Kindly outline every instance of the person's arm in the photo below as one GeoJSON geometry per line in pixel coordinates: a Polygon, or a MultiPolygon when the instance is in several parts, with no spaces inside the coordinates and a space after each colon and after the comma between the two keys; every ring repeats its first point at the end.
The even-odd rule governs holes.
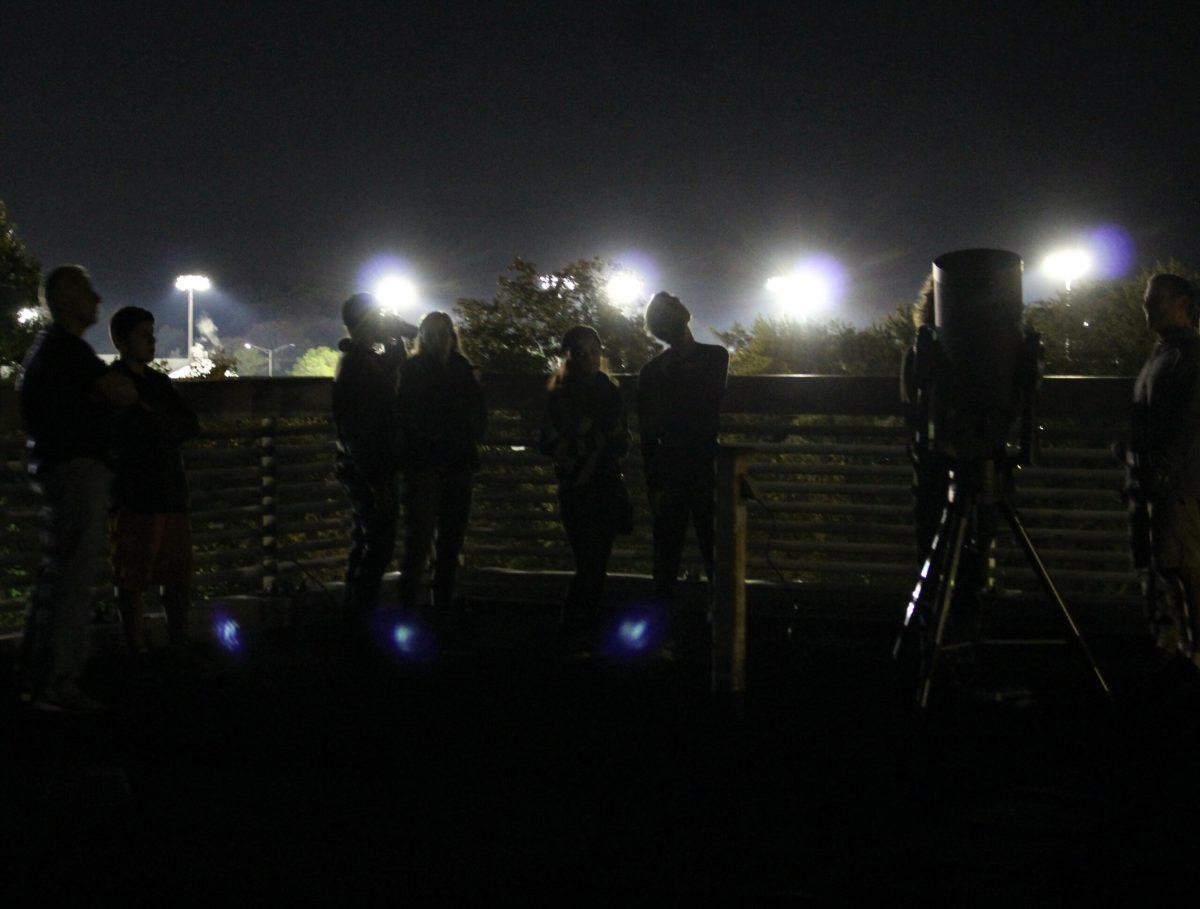
{"type": "Polygon", "coordinates": [[[611,381],[606,392],[605,409],[603,417],[604,447],[606,455],[620,461],[629,451],[630,437],[623,399],[619,387],[611,381]]]}
{"type": "Polygon", "coordinates": [[[566,455],[570,440],[562,425],[561,393],[552,390],[548,395],[539,433],[539,441],[538,448],[541,453],[552,458],[557,463],[563,461],[566,455]]]}
{"type": "Polygon", "coordinates": [[[163,375],[164,389],[162,409],[156,413],[162,423],[164,432],[173,443],[180,444],[199,435],[199,421],[195,412],[179,393],[174,383],[163,375]]]}
{"type": "Polygon", "coordinates": [[[465,366],[467,377],[468,399],[470,403],[470,413],[472,439],[477,444],[483,441],[486,432],[487,416],[487,404],[479,372],[464,357],[463,362],[465,366]]]}
{"type": "Polygon", "coordinates": [[[140,399],[133,381],[118,371],[114,370],[106,370],[89,384],[89,393],[96,399],[117,408],[128,407],[137,404],[140,399]]]}

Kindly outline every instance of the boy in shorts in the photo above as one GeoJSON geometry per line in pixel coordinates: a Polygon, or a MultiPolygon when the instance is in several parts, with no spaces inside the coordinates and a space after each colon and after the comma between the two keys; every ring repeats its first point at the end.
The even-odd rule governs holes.
{"type": "Polygon", "coordinates": [[[168,377],[149,366],[155,355],[154,317],[148,310],[130,306],[118,310],[110,321],[110,337],[120,355],[111,368],[133,381],[141,401],[120,411],[115,419],[113,445],[115,469],[111,531],[115,583],[126,642],[134,653],[146,650],[144,627],[144,592],[161,584],[169,643],[182,646],[188,639],[187,623],[192,565],[192,546],[188,508],[188,491],[180,447],[199,432],[197,416],[181,397],[168,377]]]}

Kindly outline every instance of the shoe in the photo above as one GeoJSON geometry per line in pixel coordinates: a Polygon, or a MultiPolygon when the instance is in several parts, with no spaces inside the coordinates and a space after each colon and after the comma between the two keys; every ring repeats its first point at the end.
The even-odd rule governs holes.
{"type": "Polygon", "coordinates": [[[36,710],[53,713],[96,714],[106,711],[105,705],[86,694],[71,681],[60,685],[32,698],[30,706],[36,710]]]}

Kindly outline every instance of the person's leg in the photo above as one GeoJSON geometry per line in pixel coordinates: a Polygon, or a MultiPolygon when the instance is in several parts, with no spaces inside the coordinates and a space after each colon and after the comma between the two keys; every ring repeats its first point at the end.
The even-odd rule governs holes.
{"type": "Polygon", "coordinates": [[[689,497],[687,488],[676,479],[663,486],[653,517],[654,587],[656,596],[666,600],[673,598],[680,567],[689,514],[689,497]]]}
{"type": "Polygon", "coordinates": [[[344,603],[347,616],[356,613],[356,592],[355,588],[359,575],[359,571],[367,543],[367,512],[371,505],[371,497],[364,483],[343,478],[343,485],[350,503],[352,516],[350,548],[348,552],[344,586],[344,603]]]}
{"type": "Polygon", "coordinates": [[[696,465],[694,470],[689,472],[692,478],[689,488],[691,493],[690,512],[707,581],[712,584],[715,572],[715,465],[711,462],[706,462],[696,465]]]}
{"type": "Polygon", "coordinates": [[[188,616],[190,605],[190,586],[185,584],[163,585],[163,602],[166,619],[168,642],[174,646],[186,645],[190,641],[188,616]]]}
{"type": "Polygon", "coordinates": [[[429,556],[437,521],[439,484],[433,470],[410,470],[404,477],[404,552],[400,582],[400,606],[405,609],[415,609],[420,603],[424,573],[429,561],[429,556]]]}
{"type": "Polygon", "coordinates": [[[189,516],[185,513],[157,515],[160,529],[159,546],[155,560],[155,573],[153,580],[162,586],[168,641],[172,646],[178,647],[189,643],[189,623],[190,589],[193,571],[192,542],[189,516]]]}
{"type": "Polygon", "coordinates": [[[347,617],[353,622],[365,621],[372,611],[377,607],[382,577],[394,553],[398,513],[395,488],[392,484],[385,489],[374,491],[361,482],[347,485],[354,509],[354,524],[351,555],[348,560],[347,591],[346,597],[347,617]]]}
{"type": "Polygon", "coordinates": [[[444,475],[439,478],[440,491],[438,505],[436,543],[436,556],[433,595],[435,608],[442,610],[451,608],[453,602],[459,557],[462,549],[469,520],[472,496],[473,478],[471,472],[461,471],[444,475]]]}
{"type": "Polygon", "coordinates": [[[155,538],[153,516],[119,509],[110,522],[112,550],[113,577],[122,627],[127,646],[133,654],[146,650],[144,627],[144,592],[150,585],[150,577],[154,560],[155,538]]]}
{"type": "Polygon", "coordinates": [[[140,653],[146,650],[146,646],[144,634],[144,596],[143,591],[118,588],[117,596],[122,628],[127,645],[131,653],[140,653]]]}
{"type": "Polygon", "coordinates": [[[108,500],[111,474],[102,463],[86,459],[77,459],[54,468],[44,484],[47,513],[47,556],[33,601],[30,618],[34,632],[33,653],[34,697],[54,698],[55,694],[75,688],[85,666],[88,653],[88,622],[96,582],[102,570],[108,538],[108,500]]]}

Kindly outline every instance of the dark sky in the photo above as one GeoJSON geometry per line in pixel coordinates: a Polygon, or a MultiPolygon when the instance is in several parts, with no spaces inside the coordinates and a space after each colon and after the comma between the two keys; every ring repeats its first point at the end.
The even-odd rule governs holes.
{"type": "Polygon", "coordinates": [[[770,309],[762,283],[810,253],[835,257],[846,270],[845,297],[834,315],[863,323],[913,296],[934,254],[973,244],[1012,248],[1027,258],[1027,295],[1046,290],[1037,266],[1054,245],[1078,242],[1099,225],[1117,225],[1131,236],[1138,265],[1173,256],[1200,265],[1197,17],[1171,19],[1144,5],[969,3],[941,11],[923,4],[613,2],[593,5],[358,3],[5,3],[0,9],[0,191],[27,244],[47,264],[76,260],[89,266],[108,304],[181,305],[172,280],[180,271],[203,270],[220,286],[282,286],[305,280],[351,291],[368,281],[369,264],[382,255],[408,264],[432,305],[493,291],[495,276],[518,253],[549,269],[591,254],[624,260],[691,303],[700,323],[723,325],[770,309]]]}

